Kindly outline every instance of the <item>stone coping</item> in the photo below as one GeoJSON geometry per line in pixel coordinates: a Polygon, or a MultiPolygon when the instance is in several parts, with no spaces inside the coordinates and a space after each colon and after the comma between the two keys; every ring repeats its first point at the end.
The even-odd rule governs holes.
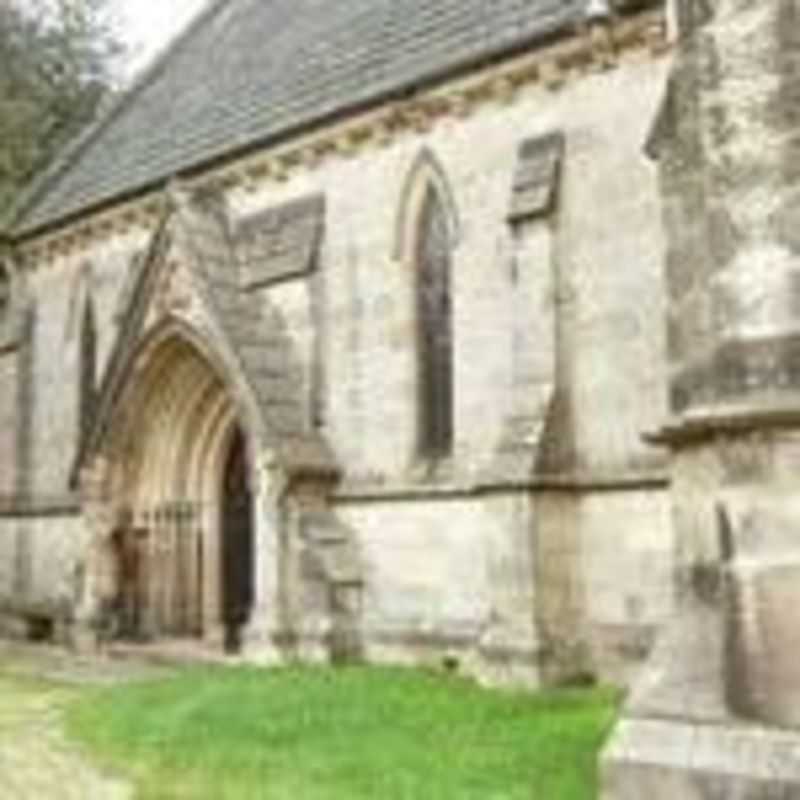
{"type": "Polygon", "coordinates": [[[789,397],[781,400],[771,399],[762,403],[756,399],[746,404],[726,405],[715,408],[697,409],[669,419],[658,430],[645,434],[643,438],[650,444],[670,446],[700,441],[719,433],[738,433],[766,427],[800,427],[800,397],[789,397]]]}

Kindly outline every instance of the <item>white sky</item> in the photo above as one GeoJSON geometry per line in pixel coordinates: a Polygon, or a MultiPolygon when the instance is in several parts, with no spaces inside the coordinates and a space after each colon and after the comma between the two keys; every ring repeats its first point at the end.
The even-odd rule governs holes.
{"type": "Polygon", "coordinates": [[[143,67],[162,49],[175,34],[182,30],[206,3],[206,0],[113,0],[115,25],[121,38],[128,46],[131,51],[131,56],[124,70],[128,77],[143,67]]]}

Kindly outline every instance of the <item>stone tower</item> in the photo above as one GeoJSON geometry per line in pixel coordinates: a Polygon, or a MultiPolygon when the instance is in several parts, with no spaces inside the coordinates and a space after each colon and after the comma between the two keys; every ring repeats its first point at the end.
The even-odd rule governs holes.
{"type": "Polygon", "coordinates": [[[677,7],[680,41],[667,95],[651,144],[660,162],[664,213],[669,242],[667,259],[670,420],[657,437],[671,452],[673,518],[677,545],[679,615],[657,648],[605,757],[605,800],[724,798],[800,797],[800,620],[800,505],[798,494],[800,455],[800,215],[800,4],[792,0],[682,0],[677,7]]]}

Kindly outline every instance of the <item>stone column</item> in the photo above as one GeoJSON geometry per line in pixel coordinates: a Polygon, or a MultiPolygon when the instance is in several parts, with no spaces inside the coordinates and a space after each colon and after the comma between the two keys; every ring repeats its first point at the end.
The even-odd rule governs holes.
{"type": "Polygon", "coordinates": [[[271,453],[265,452],[256,457],[253,469],[254,559],[254,596],[250,619],[243,634],[243,651],[245,658],[265,664],[277,663],[282,660],[278,643],[281,637],[281,611],[282,605],[280,576],[281,560],[280,533],[283,522],[280,512],[280,503],[283,492],[284,478],[271,453]]]}
{"type": "Polygon", "coordinates": [[[496,516],[503,522],[489,544],[488,561],[490,576],[492,609],[491,616],[479,640],[477,673],[485,683],[501,686],[514,686],[535,689],[541,685],[540,664],[541,651],[537,621],[531,610],[537,608],[538,596],[534,584],[536,568],[535,563],[533,521],[534,510],[531,498],[522,493],[515,495],[484,498],[484,513],[496,516]]]}
{"type": "Polygon", "coordinates": [[[679,0],[676,13],[681,37],[657,138],[668,245],[667,255],[669,389],[672,418],[659,436],[672,453],[673,515],[678,545],[679,616],[661,640],[604,757],[605,800],[731,797],[800,797],[800,661],[796,653],[800,630],[796,609],[800,591],[800,507],[795,498],[800,488],[800,66],[800,5],[794,0],[679,0]]]}
{"type": "Polygon", "coordinates": [[[103,598],[108,597],[113,590],[108,538],[114,524],[114,510],[107,493],[107,477],[108,465],[103,457],[97,457],[91,465],[83,470],[80,480],[82,511],[84,530],[81,559],[76,566],[76,595],[72,640],[75,649],[81,652],[90,652],[96,649],[98,616],[103,598]]]}
{"type": "Polygon", "coordinates": [[[220,509],[218,503],[210,503],[202,508],[201,517],[203,548],[203,639],[212,650],[222,651],[224,643],[224,632],[222,623],[221,594],[221,548],[220,509]]]}

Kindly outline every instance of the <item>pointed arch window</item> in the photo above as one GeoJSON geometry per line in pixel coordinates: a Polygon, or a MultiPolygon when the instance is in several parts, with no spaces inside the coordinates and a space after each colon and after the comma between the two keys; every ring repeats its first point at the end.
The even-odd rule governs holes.
{"type": "Polygon", "coordinates": [[[97,395],[96,378],[97,356],[97,331],[94,304],[91,297],[87,297],[81,324],[79,351],[80,364],[79,371],[79,428],[80,444],[85,441],[95,411],[97,395]]]}
{"type": "Polygon", "coordinates": [[[421,457],[442,458],[451,454],[453,443],[453,361],[451,277],[451,254],[452,246],[447,214],[440,195],[433,183],[428,183],[420,207],[416,244],[416,296],[418,356],[418,450],[421,457]]]}

